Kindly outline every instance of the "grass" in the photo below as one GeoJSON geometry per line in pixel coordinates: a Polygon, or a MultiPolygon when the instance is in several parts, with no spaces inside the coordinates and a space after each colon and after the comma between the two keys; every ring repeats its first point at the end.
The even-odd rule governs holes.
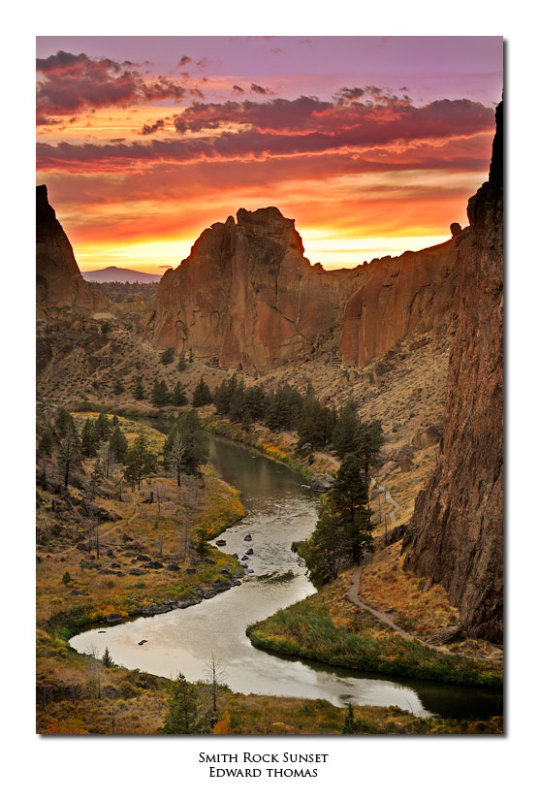
{"type": "Polygon", "coordinates": [[[502,670],[497,666],[431,650],[416,641],[409,641],[379,623],[368,614],[351,605],[347,620],[339,621],[340,609],[332,609],[332,603],[344,588],[342,579],[340,587],[332,586],[285,609],[280,610],[267,619],[249,626],[246,632],[254,646],[283,655],[305,658],[333,665],[346,667],[360,671],[395,675],[454,684],[469,684],[488,687],[502,687],[502,670]]]}

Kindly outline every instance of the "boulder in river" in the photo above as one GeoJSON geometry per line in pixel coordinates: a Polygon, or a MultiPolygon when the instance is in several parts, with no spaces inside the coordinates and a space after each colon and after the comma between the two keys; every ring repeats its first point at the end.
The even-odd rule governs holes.
{"type": "Polygon", "coordinates": [[[244,537],[244,541],[252,541],[252,537],[251,534],[248,534],[244,537]]]}
{"type": "Polygon", "coordinates": [[[148,642],[147,641],[146,639],[142,639],[142,640],[138,642],[139,647],[140,646],[141,646],[148,642]]]}
{"type": "Polygon", "coordinates": [[[116,613],[108,613],[106,617],[106,622],[111,624],[116,623],[122,621],[122,617],[120,614],[116,613]]]}

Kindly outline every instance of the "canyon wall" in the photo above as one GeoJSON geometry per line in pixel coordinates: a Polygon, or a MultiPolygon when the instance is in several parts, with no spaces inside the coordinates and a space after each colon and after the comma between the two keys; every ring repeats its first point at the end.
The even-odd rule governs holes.
{"type": "Polygon", "coordinates": [[[401,339],[441,327],[456,308],[456,264],[465,232],[445,243],[417,253],[408,252],[399,257],[378,259],[352,270],[325,271],[319,264],[313,266],[304,255],[303,243],[292,220],[284,218],[277,208],[266,208],[253,212],[238,210],[236,223],[232,217],[205,230],[193,246],[190,256],[163,276],[149,323],[155,343],[163,347],[172,346],[179,352],[193,350],[194,355],[223,367],[241,369],[250,374],[260,374],[294,361],[314,358],[323,353],[335,353],[344,363],[359,366],[384,352],[401,339]]]}
{"type": "Polygon", "coordinates": [[[446,587],[451,601],[459,608],[464,628],[471,635],[500,643],[503,633],[503,172],[503,113],[501,102],[496,113],[497,126],[489,179],[469,202],[470,235],[464,246],[460,267],[463,277],[459,301],[458,327],[451,349],[443,438],[438,466],[429,484],[418,496],[413,517],[404,540],[406,555],[405,566],[419,575],[428,576],[446,587]]]}
{"type": "Polygon", "coordinates": [[[45,185],[36,186],[36,301],[38,318],[45,318],[63,311],[72,311],[84,313],[107,309],[109,305],[105,297],[95,292],[91,286],[85,282],[80,272],[69,240],[57,219],[55,212],[48,202],[47,189],[45,185]]]}

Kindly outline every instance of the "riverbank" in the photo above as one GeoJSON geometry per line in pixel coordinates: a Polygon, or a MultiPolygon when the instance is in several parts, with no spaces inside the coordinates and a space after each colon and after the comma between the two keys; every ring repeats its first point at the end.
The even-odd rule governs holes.
{"type": "MultiPolygon", "coordinates": [[[[61,658],[64,666],[64,679],[62,683],[44,682],[38,687],[37,731],[46,734],[148,735],[157,734],[162,725],[167,706],[171,681],[141,672],[115,667],[106,668],[88,656],[80,656],[59,642],[59,649],[53,655],[41,646],[41,658],[45,667],[61,658]]],[[[235,735],[340,735],[343,731],[348,709],[335,707],[327,701],[236,693],[220,686],[217,695],[217,726],[211,726],[208,732],[235,735]]],[[[435,717],[421,718],[395,707],[355,706],[354,716],[357,727],[356,733],[361,735],[412,734],[442,735],[453,734],[502,734],[502,718],[486,720],[454,720],[435,717]]],[[[208,683],[195,683],[200,717],[206,715],[212,710],[212,686],[208,683]]]]}
{"type": "Polygon", "coordinates": [[[416,641],[409,641],[379,622],[366,612],[346,600],[347,591],[351,581],[350,569],[319,592],[248,627],[246,632],[254,646],[282,655],[311,659],[318,662],[369,672],[404,676],[460,685],[472,685],[502,689],[502,669],[500,665],[464,658],[452,653],[444,654],[428,648],[416,641]]]}
{"type": "MultiPolygon", "coordinates": [[[[100,479],[94,500],[90,505],[88,479],[93,467],[91,458],[78,465],[68,492],[60,490],[52,475],[49,481],[41,479],[37,492],[36,611],[38,644],[37,659],[37,691],[45,698],[64,694],[67,661],[72,665],[81,657],[69,650],[67,639],[89,626],[109,624],[140,616],[149,616],[195,604],[237,585],[244,572],[235,558],[209,545],[203,555],[196,552],[196,537],[201,533],[209,541],[246,515],[238,491],[221,479],[210,466],[203,466],[201,478],[183,475],[180,488],[168,475],[158,474],[142,481],[140,487],[132,491],[121,484],[119,468],[100,479]]],[[[154,428],[119,417],[120,426],[129,443],[143,430],[150,450],[161,451],[166,437],[154,428]]],[[[72,415],[78,428],[98,413],[85,412],[72,415]]],[[[76,697],[84,696],[84,684],[74,691],[76,697]]]]}

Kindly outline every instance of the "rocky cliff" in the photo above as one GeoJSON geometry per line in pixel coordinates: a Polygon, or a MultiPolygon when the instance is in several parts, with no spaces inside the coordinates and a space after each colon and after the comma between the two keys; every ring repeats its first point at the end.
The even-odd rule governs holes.
{"type": "Polygon", "coordinates": [[[260,374],[284,364],[314,358],[323,353],[336,353],[342,362],[359,366],[384,353],[399,340],[443,326],[456,307],[456,264],[464,233],[441,245],[416,253],[406,253],[399,257],[379,259],[353,270],[325,271],[319,264],[313,265],[305,258],[302,241],[291,219],[285,219],[277,208],[267,208],[252,212],[239,210],[236,222],[232,217],[205,230],[193,246],[190,256],[162,277],[150,323],[154,339],[159,346],[174,346],[180,353],[191,348],[196,356],[226,367],[239,368],[251,374],[260,374]]]}
{"type": "Polygon", "coordinates": [[[36,294],[38,319],[48,317],[64,310],[87,313],[108,308],[108,301],[92,289],[82,278],[70,243],[62,227],[56,218],[55,212],[48,202],[47,189],[46,185],[36,186],[36,294]]]}
{"type": "Polygon", "coordinates": [[[503,115],[501,103],[496,114],[497,127],[489,179],[469,202],[470,235],[462,250],[459,268],[462,277],[457,331],[451,348],[443,440],[437,468],[427,488],[420,493],[404,543],[406,554],[405,566],[419,575],[428,576],[444,585],[452,602],[459,607],[463,625],[469,634],[497,642],[502,641],[503,617],[503,257],[503,115]]]}

